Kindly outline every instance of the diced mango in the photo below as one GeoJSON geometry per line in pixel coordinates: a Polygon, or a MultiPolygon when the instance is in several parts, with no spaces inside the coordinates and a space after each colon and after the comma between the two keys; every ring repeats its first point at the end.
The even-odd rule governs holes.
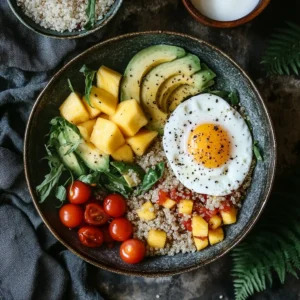
{"type": "Polygon", "coordinates": [[[92,132],[95,124],[96,122],[95,118],[94,120],[90,120],[80,124],[77,126],[83,138],[88,142],[90,138],[92,132]]]}
{"type": "Polygon", "coordinates": [[[149,201],[145,203],[144,203],[138,211],[137,209],[137,213],[140,219],[148,221],[150,221],[156,218],[156,217],[153,204],[149,201]]]}
{"type": "Polygon", "coordinates": [[[101,118],[109,120],[110,117],[106,114],[104,113],[102,113],[98,116],[101,118]]]}
{"type": "Polygon", "coordinates": [[[210,244],[213,245],[218,243],[224,240],[224,232],[222,227],[220,227],[218,228],[213,230],[209,230],[209,236],[208,234],[210,244]]]}
{"type": "Polygon", "coordinates": [[[140,129],[148,123],[148,121],[141,108],[137,101],[133,99],[125,101],[118,104],[116,111],[114,115],[109,118],[118,125],[124,135],[131,137],[135,135],[140,129]]]}
{"type": "Polygon", "coordinates": [[[209,228],[212,229],[216,229],[221,226],[222,222],[222,220],[220,216],[219,215],[216,215],[212,216],[209,220],[209,228]]]}
{"type": "Polygon", "coordinates": [[[90,118],[90,119],[94,119],[95,118],[101,114],[101,110],[98,109],[89,105],[86,100],[85,95],[82,99],[82,101],[85,107],[89,114],[90,118]]]}
{"type": "Polygon", "coordinates": [[[105,90],[111,94],[116,98],[118,99],[119,95],[119,90],[120,82],[122,75],[119,73],[107,67],[103,66],[101,66],[98,71],[97,74],[97,87],[101,88],[105,90]]]}
{"type": "Polygon", "coordinates": [[[114,97],[114,96],[103,89],[93,86],[91,90],[90,97],[90,102],[93,107],[110,116],[114,114],[115,113],[118,101],[118,98],[114,97]]]}
{"type": "Polygon", "coordinates": [[[162,205],[164,207],[169,209],[173,208],[176,204],[177,203],[173,200],[169,198],[168,197],[162,205]]]}
{"type": "Polygon", "coordinates": [[[181,200],[179,203],[178,208],[178,212],[181,214],[185,214],[190,215],[192,213],[193,205],[193,201],[191,200],[181,200]]]}
{"type": "Polygon", "coordinates": [[[90,119],[89,114],[81,100],[79,94],[72,92],[63,103],[60,107],[59,109],[62,116],[68,121],[76,125],[86,121],[90,119]]]}
{"type": "Polygon", "coordinates": [[[131,137],[126,140],[128,144],[129,144],[136,155],[141,156],[145,153],[147,149],[154,140],[158,134],[156,131],[150,131],[145,129],[141,129],[135,136],[131,137]]]}
{"type": "Polygon", "coordinates": [[[147,242],[149,246],[154,248],[158,248],[160,249],[165,247],[166,240],[167,240],[167,233],[161,230],[157,230],[151,229],[148,233],[147,242]]]}
{"type": "Polygon", "coordinates": [[[107,154],[111,154],[113,153],[123,145],[125,144],[125,140],[117,125],[110,121],[105,119],[99,118],[98,118],[95,125],[92,133],[90,137],[90,142],[91,142],[100,150],[107,154]]]}
{"type": "Polygon", "coordinates": [[[194,237],[207,237],[208,235],[208,224],[201,216],[195,215],[192,218],[192,233],[194,237]]]}
{"type": "Polygon", "coordinates": [[[207,237],[203,238],[200,238],[194,237],[194,241],[197,251],[199,251],[207,247],[209,243],[208,244],[208,239],[207,237]]]}
{"type": "Polygon", "coordinates": [[[128,144],[125,144],[119,148],[114,152],[111,154],[113,159],[117,161],[129,162],[130,163],[134,161],[134,156],[133,152],[131,148],[128,144]]]}
{"type": "Polygon", "coordinates": [[[221,211],[220,212],[221,216],[224,224],[227,225],[236,223],[237,217],[237,209],[234,207],[232,207],[225,210],[221,211]]]}

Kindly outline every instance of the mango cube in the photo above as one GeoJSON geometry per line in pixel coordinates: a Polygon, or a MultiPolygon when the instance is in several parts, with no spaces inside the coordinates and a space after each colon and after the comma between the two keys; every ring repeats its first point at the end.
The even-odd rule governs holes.
{"type": "Polygon", "coordinates": [[[86,100],[86,99],[85,95],[82,99],[82,101],[85,107],[89,114],[91,120],[92,119],[93,119],[100,115],[101,111],[102,110],[96,109],[96,108],[89,105],[86,100]]]}
{"type": "Polygon", "coordinates": [[[215,215],[211,217],[209,221],[209,228],[212,229],[216,229],[221,226],[222,222],[222,220],[220,216],[219,215],[215,215]]]}
{"type": "Polygon", "coordinates": [[[86,121],[90,119],[89,114],[81,100],[79,94],[72,92],[63,103],[60,107],[59,109],[62,116],[68,121],[76,125],[86,121]]]}
{"type": "Polygon", "coordinates": [[[173,208],[176,204],[177,203],[173,200],[169,198],[167,198],[167,200],[161,205],[164,207],[169,209],[173,208]]]}
{"type": "Polygon", "coordinates": [[[209,243],[208,244],[208,239],[207,237],[203,238],[194,237],[194,241],[197,251],[199,251],[207,247],[209,243]]]}
{"type": "Polygon", "coordinates": [[[109,118],[118,125],[124,135],[131,137],[135,135],[140,129],[148,123],[148,121],[142,110],[140,106],[136,100],[135,99],[124,101],[118,104],[116,111],[114,115],[109,118]]]}
{"type": "Polygon", "coordinates": [[[109,120],[110,117],[106,114],[104,113],[102,113],[98,116],[101,118],[109,120]]]}
{"type": "Polygon", "coordinates": [[[193,205],[193,201],[191,200],[181,200],[179,203],[178,212],[181,214],[185,214],[190,215],[192,213],[193,205]]]}
{"type": "Polygon", "coordinates": [[[101,66],[98,71],[97,74],[97,87],[101,88],[105,90],[111,94],[116,98],[118,99],[119,95],[119,90],[120,82],[122,75],[119,73],[111,69],[104,66],[101,66]]]}
{"type": "Polygon", "coordinates": [[[166,240],[167,240],[167,233],[161,230],[157,230],[151,229],[148,233],[148,235],[147,242],[149,246],[154,248],[158,248],[160,249],[165,247],[166,240]]]}
{"type": "Polygon", "coordinates": [[[220,212],[223,222],[226,225],[232,224],[236,223],[237,217],[237,209],[234,207],[230,207],[230,208],[220,212]]]}
{"type": "Polygon", "coordinates": [[[207,237],[208,235],[208,224],[201,216],[195,215],[192,218],[192,233],[194,237],[207,237]]]}
{"type": "Polygon", "coordinates": [[[156,218],[156,217],[153,204],[149,201],[145,203],[144,203],[140,209],[136,211],[140,219],[148,221],[150,221],[156,218]]]}
{"type": "Polygon", "coordinates": [[[126,140],[128,144],[129,144],[136,155],[141,156],[145,153],[147,149],[154,140],[158,134],[156,131],[150,131],[145,129],[141,129],[135,136],[131,137],[126,140]]]}
{"type": "Polygon", "coordinates": [[[114,96],[103,89],[93,86],[91,90],[90,97],[90,102],[93,107],[110,116],[114,114],[115,113],[118,101],[118,98],[114,97],[114,96]]]}
{"type": "Polygon", "coordinates": [[[127,162],[132,163],[134,160],[134,156],[133,152],[131,148],[128,144],[125,144],[119,148],[114,152],[111,155],[114,160],[119,161],[127,162]]]}
{"type": "Polygon", "coordinates": [[[209,236],[208,234],[210,244],[213,245],[218,243],[224,240],[224,232],[222,227],[220,227],[218,228],[213,230],[209,230],[209,236]]]}
{"type": "Polygon", "coordinates": [[[95,125],[91,135],[90,138],[90,142],[91,142],[100,150],[107,154],[111,154],[114,152],[123,145],[125,144],[125,140],[117,125],[110,121],[105,119],[99,118],[98,118],[95,125]]]}
{"type": "Polygon", "coordinates": [[[81,134],[84,139],[84,140],[88,142],[90,138],[92,132],[95,124],[96,122],[95,118],[94,120],[90,120],[80,124],[77,126],[81,134]]]}

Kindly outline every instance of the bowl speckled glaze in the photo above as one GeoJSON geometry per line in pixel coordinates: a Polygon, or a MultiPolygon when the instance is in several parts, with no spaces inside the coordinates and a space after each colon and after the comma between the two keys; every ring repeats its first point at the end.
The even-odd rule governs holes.
{"type": "Polygon", "coordinates": [[[124,35],[101,43],[91,48],[75,58],[62,68],[52,79],[39,96],[32,110],[27,127],[25,139],[24,159],[27,182],[35,205],[44,222],[57,239],[73,252],[88,262],[104,269],[123,274],[155,277],[172,275],[196,269],[213,261],[222,256],[238,243],[249,231],[257,220],[265,205],[270,192],[274,177],[276,161],[276,143],[273,128],[268,112],[260,95],[253,83],[241,68],[225,54],[213,46],[201,40],[186,35],[166,32],[148,32],[124,35]],[[68,77],[78,91],[84,91],[84,80],[79,70],[83,64],[87,64],[90,68],[96,69],[103,64],[122,73],[130,59],[140,50],[151,45],[164,43],[179,46],[196,55],[217,73],[217,88],[228,90],[236,89],[240,95],[242,105],[245,107],[253,125],[254,139],[260,142],[264,155],[264,161],[257,164],[253,176],[253,181],[239,214],[237,223],[226,227],[226,239],[222,242],[197,253],[179,254],[172,256],[160,256],[147,258],[141,263],[134,265],[124,264],[118,254],[119,247],[115,245],[114,249],[92,249],[82,246],[77,237],[76,231],[71,231],[64,227],[59,220],[58,212],[50,198],[43,204],[39,203],[35,188],[42,180],[47,171],[47,163],[41,160],[45,155],[44,145],[45,137],[49,130],[49,121],[58,114],[58,108],[70,92],[67,82],[68,77]]]}
{"type": "Polygon", "coordinates": [[[114,4],[112,5],[101,20],[97,21],[93,29],[87,30],[78,31],[70,32],[66,31],[64,32],[60,32],[48,29],[45,28],[36,23],[24,13],[22,9],[17,4],[17,0],[7,0],[9,5],[13,12],[20,22],[33,31],[39,34],[53,38],[60,39],[73,39],[83,37],[93,33],[98,30],[105,26],[115,15],[121,6],[123,1],[124,0],[115,0],[114,4]]]}

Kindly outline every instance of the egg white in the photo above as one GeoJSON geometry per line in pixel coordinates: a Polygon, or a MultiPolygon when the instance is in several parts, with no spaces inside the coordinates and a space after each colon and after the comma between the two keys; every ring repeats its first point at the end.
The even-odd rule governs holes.
{"type": "Polygon", "coordinates": [[[193,97],[179,105],[171,115],[166,124],[164,130],[163,143],[164,151],[173,171],[180,182],[185,186],[195,192],[215,196],[224,196],[232,193],[232,191],[237,190],[243,182],[249,171],[251,165],[253,153],[252,138],[250,131],[243,117],[223,99],[217,96],[210,94],[202,94],[193,97]],[[226,131],[230,138],[231,146],[230,159],[224,164],[217,168],[208,168],[194,160],[193,156],[189,154],[187,147],[189,135],[193,129],[202,124],[207,123],[219,125],[226,131]]]}

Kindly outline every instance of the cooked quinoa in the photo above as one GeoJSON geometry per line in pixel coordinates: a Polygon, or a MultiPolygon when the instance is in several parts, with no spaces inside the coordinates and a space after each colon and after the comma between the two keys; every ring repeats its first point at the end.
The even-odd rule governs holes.
{"type": "MultiPolygon", "coordinates": [[[[88,0],[17,0],[17,4],[21,7],[25,14],[36,22],[36,23],[45,28],[54,30],[60,32],[69,31],[82,30],[88,19],[86,13],[86,9],[88,4],[88,0]]],[[[102,20],[105,14],[115,1],[116,0],[100,0],[96,2],[96,20],[102,20]]]]}
{"type": "MultiPolygon", "coordinates": [[[[162,190],[168,192],[176,188],[178,197],[184,197],[184,194],[192,192],[185,188],[178,180],[174,174],[167,160],[163,150],[161,139],[158,139],[151,147],[146,155],[138,158],[136,162],[147,171],[160,162],[165,162],[166,167],[163,177],[158,184],[148,192],[142,195],[129,198],[127,202],[128,206],[127,218],[131,221],[134,226],[134,237],[142,240],[146,240],[150,229],[164,230],[167,234],[167,243],[163,249],[155,249],[147,246],[147,255],[174,255],[180,252],[184,253],[189,252],[195,252],[196,250],[191,232],[186,229],[183,223],[191,218],[191,216],[179,214],[177,208],[168,209],[158,205],[159,191],[162,190]],[[144,221],[139,218],[136,211],[147,201],[151,201],[154,205],[154,209],[156,213],[156,218],[151,221],[144,221]]],[[[230,201],[235,207],[241,207],[241,201],[245,194],[246,190],[249,186],[251,182],[251,174],[255,164],[254,161],[250,171],[243,184],[238,191],[234,191],[230,197],[220,197],[201,195],[197,193],[192,193],[190,198],[195,201],[194,205],[202,206],[212,211],[218,208],[223,209],[222,203],[226,200],[230,201]]],[[[203,218],[205,216],[200,214],[203,218]]]]}

